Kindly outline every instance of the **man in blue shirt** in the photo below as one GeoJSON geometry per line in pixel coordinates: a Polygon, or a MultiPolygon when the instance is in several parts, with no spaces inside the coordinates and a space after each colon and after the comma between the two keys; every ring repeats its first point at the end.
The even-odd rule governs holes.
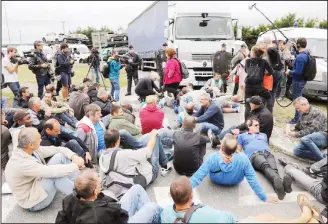
{"type": "Polygon", "coordinates": [[[200,204],[194,204],[193,199],[193,193],[191,184],[187,177],[183,176],[176,180],[171,183],[170,190],[170,194],[174,202],[174,206],[165,207],[161,214],[161,223],[224,223],[235,223],[236,221],[234,216],[229,212],[217,210],[208,206],[200,204]],[[192,213],[189,215],[190,219],[188,220],[182,221],[186,213],[192,213]]]}
{"type": "MultiPolygon", "coordinates": [[[[297,42],[296,43],[297,51],[299,52],[295,60],[293,70],[288,71],[284,74],[289,75],[292,77],[292,96],[293,100],[303,95],[305,84],[306,86],[306,81],[304,80],[303,75],[304,71],[309,59],[308,53],[306,49],[307,44],[307,40],[304,38],[298,38],[297,42]]],[[[296,109],[295,111],[295,115],[293,119],[289,121],[287,122],[291,124],[296,124],[300,117],[300,113],[296,109]]]]}
{"type": "Polygon", "coordinates": [[[252,166],[248,157],[244,153],[240,152],[236,152],[237,146],[237,141],[235,137],[231,134],[227,134],[223,139],[221,149],[219,153],[215,153],[210,156],[193,175],[190,179],[192,186],[195,187],[199,185],[208,174],[210,179],[217,184],[222,185],[235,185],[241,183],[245,177],[253,190],[261,200],[266,202],[273,203],[278,201],[277,197],[267,196],[263,190],[257,179],[256,174],[252,166]]]}
{"type": "Polygon", "coordinates": [[[282,181],[280,178],[274,156],[270,152],[266,134],[259,132],[259,119],[252,117],[247,120],[246,125],[247,123],[248,132],[238,135],[238,147],[237,151],[241,152],[242,150],[247,155],[255,169],[263,173],[268,180],[272,183],[273,187],[277,194],[279,199],[282,200],[287,193],[292,193],[291,183],[292,185],[292,180],[289,176],[285,175],[282,181]]]}

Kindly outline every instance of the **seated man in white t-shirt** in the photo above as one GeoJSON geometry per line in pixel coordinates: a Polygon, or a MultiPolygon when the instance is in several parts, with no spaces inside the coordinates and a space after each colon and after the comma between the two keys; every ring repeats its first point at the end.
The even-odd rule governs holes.
{"type": "Polygon", "coordinates": [[[12,58],[16,56],[16,52],[17,52],[16,48],[12,47],[8,47],[7,50],[7,55],[3,58],[2,59],[2,72],[4,80],[4,83],[10,88],[14,95],[15,96],[17,96],[19,93],[20,84],[19,84],[17,75],[19,63],[13,64],[11,61],[12,58]]]}

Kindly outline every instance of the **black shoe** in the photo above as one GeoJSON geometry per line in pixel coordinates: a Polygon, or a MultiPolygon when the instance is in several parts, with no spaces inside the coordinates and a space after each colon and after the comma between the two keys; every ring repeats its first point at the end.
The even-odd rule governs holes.
{"type": "Polygon", "coordinates": [[[305,167],[307,168],[303,168],[302,171],[309,176],[314,179],[316,179],[318,177],[323,177],[322,174],[323,173],[318,173],[312,172],[310,171],[310,167],[305,167]]]}
{"type": "Polygon", "coordinates": [[[213,138],[212,136],[211,143],[212,148],[217,148],[217,146],[219,146],[221,144],[219,138],[216,136],[214,136],[213,138]]]}
{"type": "Polygon", "coordinates": [[[130,96],[132,94],[130,93],[126,93],[125,96],[130,96]]]}
{"type": "Polygon", "coordinates": [[[94,168],[94,167],[91,161],[88,161],[88,163],[85,163],[85,167],[90,168],[90,169],[94,168]]]}
{"type": "Polygon", "coordinates": [[[284,188],[283,183],[280,178],[281,177],[276,177],[273,182],[273,187],[278,196],[279,201],[280,200],[283,200],[286,194],[284,188]]]}
{"type": "Polygon", "coordinates": [[[292,183],[292,179],[289,175],[285,175],[283,179],[283,183],[284,189],[286,193],[291,193],[292,191],[292,186],[291,188],[292,183]]]}

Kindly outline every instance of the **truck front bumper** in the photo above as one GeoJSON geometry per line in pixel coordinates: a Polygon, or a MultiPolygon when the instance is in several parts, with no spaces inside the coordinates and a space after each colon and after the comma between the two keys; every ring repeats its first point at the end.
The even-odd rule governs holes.
{"type": "Polygon", "coordinates": [[[327,101],[328,99],[327,83],[323,82],[309,81],[311,82],[307,82],[307,83],[304,90],[304,95],[308,97],[322,100],[327,101]]]}

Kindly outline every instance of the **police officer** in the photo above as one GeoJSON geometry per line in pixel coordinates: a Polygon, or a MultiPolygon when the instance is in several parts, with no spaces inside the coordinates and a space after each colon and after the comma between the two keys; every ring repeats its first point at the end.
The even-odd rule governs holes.
{"type": "Polygon", "coordinates": [[[165,43],[162,45],[162,49],[160,49],[157,53],[156,57],[156,61],[157,71],[160,78],[159,82],[160,84],[160,88],[162,91],[163,85],[163,81],[164,71],[167,60],[165,51],[167,48],[167,43],[165,43]]]}
{"type": "Polygon", "coordinates": [[[129,53],[125,56],[126,62],[125,60],[126,65],[127,79],[128,82],[127,93],[124,95],[127,96],[131,95],[132,80],[133,78],[135,86],[137,85],[138,81],[138,67],[140,64],[140,58],[134,51],[134,49],[132,45],[130,45],[129,48],[129,53]]]}

